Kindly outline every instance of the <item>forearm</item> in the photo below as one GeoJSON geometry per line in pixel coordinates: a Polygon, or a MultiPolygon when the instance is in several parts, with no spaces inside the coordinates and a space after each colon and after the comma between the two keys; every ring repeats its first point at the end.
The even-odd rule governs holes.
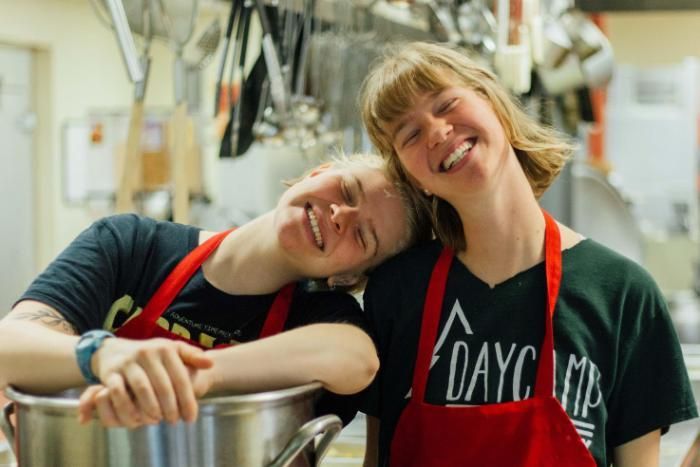
{"type": "Polygon", "coordinates": [[[61,322],[60,315],[53,314],[50,309],[23,303],[0,322],[0,388],[11,385],[30,392],[41,393],[49,393],[84,384],[84,380],[77,365],[74,348],[78,338],[72,331],[68,322],[61,322]]]}
{"type": "Polygon", "coordinates": [[[209,352],[214,362],[211,375],[213,380],[212,391],[231,390],[246,392],[273,390],[318,381],[327,389],[338,394],[353,394],[365,388],[372,380],[379,366],[374,344],[368,335],[358,327],[346,324],[314,324],[282,333],[278,335],[229,348],[209,352]]]}

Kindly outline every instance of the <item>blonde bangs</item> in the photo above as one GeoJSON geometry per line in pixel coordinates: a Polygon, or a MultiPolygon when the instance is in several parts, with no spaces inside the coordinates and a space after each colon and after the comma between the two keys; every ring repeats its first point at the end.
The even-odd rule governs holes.
{"type": "Polygon", "coordinates": [[[387,132],[386,125],[397,121],[411,109],[418,98],[427,93],[438,92],[450,86],[451,82],[445,71],[446,66],[440,63],[431,63],[426,57],[414,54],[399,52],[397,56],[393,56],[371,71],[364,82],[360,99],[363,118],[372,141],[383,156],[390,156],[393,152],[391,137],[387,132]]]}

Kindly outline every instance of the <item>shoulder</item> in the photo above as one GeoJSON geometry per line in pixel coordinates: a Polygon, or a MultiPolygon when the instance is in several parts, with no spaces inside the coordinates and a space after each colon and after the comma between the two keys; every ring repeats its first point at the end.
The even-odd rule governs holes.
{"type": "Polygon", "coordinates": [[[316,306],[332,306],[350,308],[357,308],[359,311],[359,305],[356,299],[350,294],[345,292],[329,290],[311,290],[303,283],[298,283],[295,288],[294,293],[293,300],[301,304],[316,306]]]}
{"type": "Polygon", "coordinates": [[[601,281],[613,282],[619,285],[650,287],[655,287],[655,282],[651,275],[640,265],[632,260],[591,239],[585,239],[564,252],[564,268],[570,266],[573,271],[589,279],[597,278],[601,281]]]}
{"type": "Polygon", "coordinates": [[[350,294],[338,291],[309,291],[302,282],[296,286],[290,312],[289,328],[318,323],[333,323],[352,324],[368,332],[366,320],[358,301],[350,294]]]}
{"type": "Polygon", "coordinates": [[[135,214],[119,214],[108,216],[96,221],[92,226],[96,228],[109,230],[119,235],[134,233],[151,232],[165,232],[169,233],[178,232],[187,232],[191,230],[195,230],[200,231],[197,228],[190,226],[167,221],[162,221],[147,217],[135,214]]]}
{"type": "Polygon", "coordinates": [[[667,309],[665,299],[652,276],[639,264],[591,239],[586,239],[564,253],[563,276],[564,292],[567,296],[578,299],[583,303],[588,303],[601,310],[606,310],[606,316],[614,321],[618,321],[625,316],[634,321],[643,314],[650,317],[665,313],[667,309]]]}
{"type": "Polygon", "coordinates": [[[425,276],[429,277],[435,263],[443,248],[440,242],[436,240],[430,241],[410,248],[389,259],[372,271],[369,275],[369,281],[368,286],[384,285],[386,283],[399,283],[399,279],[407,279],[411,282],[425,280],[425,276]]]}
{"type": "Polygon", "coordinates": [[[146,248],[162,243],[183,248],[188,248],[197,243],[199,228],[166,221],[160,221],[147,217],[134,214],[120,214],[102,218],[94,223],[90,228],[101,240],[111,242],[117,249],[146,248]]]}

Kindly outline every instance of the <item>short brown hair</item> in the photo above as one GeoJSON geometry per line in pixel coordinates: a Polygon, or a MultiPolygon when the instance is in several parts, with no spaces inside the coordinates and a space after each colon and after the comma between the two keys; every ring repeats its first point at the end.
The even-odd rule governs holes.
{"type": "MultiPolygon", "coordinates": [[[[573,152],[573,147],[551,128],[541,124],[526,114],[492,72],[467,56],[465,52],[447,46],[424,42],[388,45],[381,60],[371,69],[362,86],[360,100],[362,117],[370,138],[382,156],[388,159],[390,175],[400,182],[414,182],[401,165],[385,126],[395,121],[408,111],[419,96],[448,88],[456,84],[468,87],[489,102],[498,118],[528,180],[535,196],[539,198],[551,184],[560,172],[573,152]]],[[[452,206],[435,196],[430,202],[425,197],[421,205],[428,207],[436,233],[443,243],[457,250],[463,250],[466,246],[461,220],[452,206]]]]}

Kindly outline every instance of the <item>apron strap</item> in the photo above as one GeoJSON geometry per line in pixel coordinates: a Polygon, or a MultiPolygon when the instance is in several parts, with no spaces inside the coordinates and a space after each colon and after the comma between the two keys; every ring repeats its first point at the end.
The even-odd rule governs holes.
{"type": "Polygon", "coordinates": [[[433,270],[427,291],[422,320],[421,331],[413,377],[412,396],[417,401],[424,402],[428,375],[432,360],[435,342],[436,342],[440,318],[442,310],[447,280],[454,255],[450,248],[444,248],[433,270]]]}
{"type": "Polygon", "coordinates": [[[286,323],[296,285],[294,282],[283,287],[277,294],[269,311],[262,329],[259,338],[265,338],[282,332],[286,323]]]}
{"type": "Polygon", "coordinates": [[[535,395],[541,397],[550,397],[554,392],[554,351],[553,328],[553,318],[560,287],[562,276],[561,238],[559,229],[556,222],[547,212],[543,210],[545,221],[545,258],[547,305],[545,312],[545,333],[540,352],[540,362],[538,366],[535,388],[535,395]]]}
{"type": "MultiPolygon", "coordinates": [[[[535,386],[535,397],[551,397],[554,390],[554,346],[552,321],[560,288],[562,273],[561,243],[560,232],[555,220],[543,210],[545,221],[545,258],[547,305],[545,312],[545,335],[541,346],[535,386]]],[[[428,376],[433,357],[433,353],[439,327],[447,281],[454,254],[449,248],[444,248],[440,255],[432,272],[426,295],[412,385],[412,398],[417,401],[424,402],[428,376]]]]}
{"type": "Polygon", "coordinates": [[[216,249],[230,232],[235,229],[231,229],[219,233],[211,237],[193,250],[173,269],[148,302],[141,314],[128,321],[121,329],[123,333],[128,333],[130,338],[143,339],[150,337],[151,330],[158,319],[177,296],[182,289],[201,265],[216,249]]]}

